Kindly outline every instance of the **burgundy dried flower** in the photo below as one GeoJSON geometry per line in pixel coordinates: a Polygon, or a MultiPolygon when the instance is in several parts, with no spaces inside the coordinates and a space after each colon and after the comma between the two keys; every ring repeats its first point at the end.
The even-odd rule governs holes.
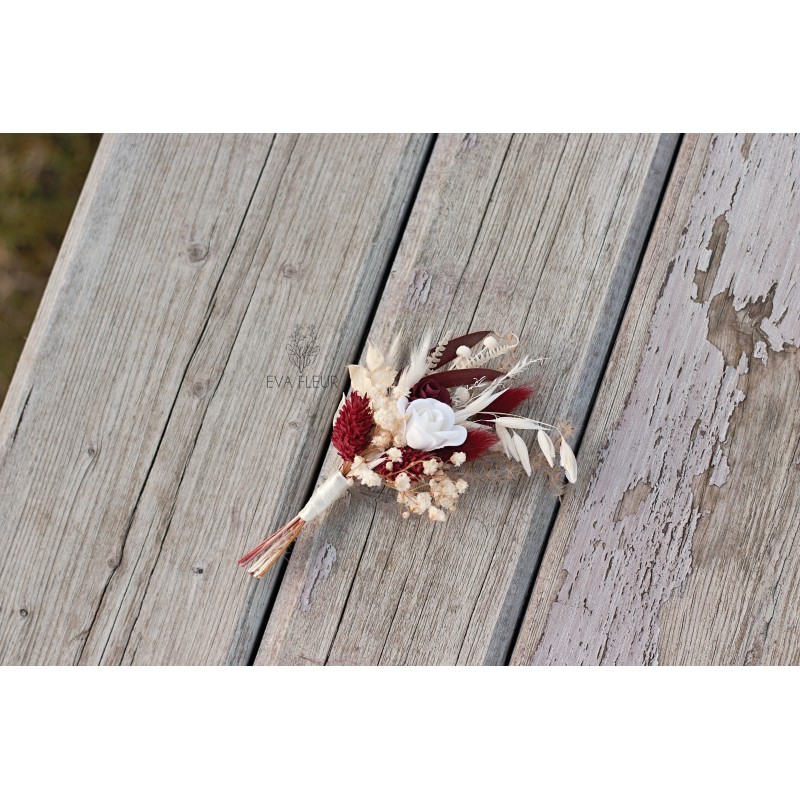
{"type": "Polygon", "coordinates": [[[384,476],[394,473],[402,472],[406,472],[412,480],[420,477],[424,477],[424,468],[422,462],[434,458],[441,460],[440,451],[428,452],[419,450],[406,446],[400,448],[402,455],[402,460],[394,463],[386,461],[376,467],[375,471],[384,476]]]}
{"type": "Polygon", "coordinates": [[[411,390],[409,400],[412,401],[418,399],[433,399],[451,406],[451,398],[448,390],[441,385],[438,381],[432,378],[425,378],[417,383],[411,390]]]}
{"type": "Polygon", "coordinates": [[[342,406],[339,412],[333,428],[332,442],[339,455],[346,461],[351,461],[369,445],[372,439],[373,417],[370,407],[369,399],[356,392],[352,392],[342,406]]]}
{"type": "Polygon", "coordinates": [[[446,462],[454,452],[464,452],[467,461],[471,461],[485,454],[494,445],[499,442],[499,437],[491,431],[479,429],[469,428],[465,442],[459,446],[448,447],[439,449],[435,453],[436,456],[446,462]]]}

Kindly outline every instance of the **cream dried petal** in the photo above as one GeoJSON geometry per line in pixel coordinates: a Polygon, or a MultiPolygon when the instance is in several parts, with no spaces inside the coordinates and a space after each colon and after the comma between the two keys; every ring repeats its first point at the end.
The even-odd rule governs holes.
{"type": "Polygon", "coordinates": [[[575,483],[577,476],[577,463],[573,452],[562,435],[559,454],[561,464],[564,469],[567,478],[570,483],[575,483]]]}
{"type": "Polygon", "coordinates": [[[502,426],[495,426],[495,428],[507,457],[512,460],[517,460],[515,450],[511,440],[511,436],[508,430],[502,426]]]}
{"type": "Polygon", "coordinates": [[[527,446],[522,438],[517,433],[513,433],[512,440],[518,459],[522,465],[527,475],[531,476],[532,472],[530,462],[527,446]]]}
{"type": "Polygon", "coordinates": [[[438,459],[432,458],[433,459],[426,460],[422,462],[423,470],[424,474],[430,476],[435,475],[439,468],[440,463],[438,459]]]}
{"type": "Polygon", "coordinates": [[[545,431],[540,430],[537,435],[537,441],[549,465],[553,468],[554,464],[555,449],[552,441],[545,431]]]}
{"type": "Polygon", "coordinates": [[[422,511],[427,510],[431,505],[432,501],[432,497],[430,493],[426,492],[419,492],[414,496],[416,497],[417,507],[422,511]]]}
{"type": "Polygon", "coordinates": [[[351,389],[365,396],[372,384],[369,378],[369,374],[365,368],[358,365],[348,365],[351,384],[351,389]]]}
{"type": "Polygon", "coordinates": [[[402,453],[400,449],[395,447],[391,447],[386,451],[386,455],[387,459],[391,462],[398,462],[402,460],[402,453]]]}
{"type": "Polygon", "coordinates": [[[366,467],[362,467],[354,476],[365,486],[370,487],[376,487],[382,485],[382,480],[381,476],[366,467]]]}
{"type": "Polygon", "coordinates": [[[393,385],[397,372],[388,366],[383,366],[372,373],[371,377],[371,381],[374,386],[380,389],[385,390],[389,388],[393,385]]]}

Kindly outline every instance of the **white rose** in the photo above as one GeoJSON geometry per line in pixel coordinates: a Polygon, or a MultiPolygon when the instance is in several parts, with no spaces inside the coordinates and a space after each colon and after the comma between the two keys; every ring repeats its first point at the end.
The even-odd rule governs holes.
{"type": "Polygon", "coordinates": [[[449,446],[458,446],[464,443],[468,430],[463,426],[455,424],[455,414],[451,406],[431,398],[416,399],[410,403],[403,397],[398,403],[400,410],[406,413],[406,441],[408,446],[418,450],[427,451],[449,446]]]}

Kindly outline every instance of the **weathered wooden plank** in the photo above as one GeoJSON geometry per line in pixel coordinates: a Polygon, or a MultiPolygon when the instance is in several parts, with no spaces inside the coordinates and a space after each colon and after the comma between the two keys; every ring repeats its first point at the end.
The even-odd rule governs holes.
{"type": "Polygon", "coordinates": [[[800,223],[798,139],[794,136],[694,136],[686,139],[581,449],[582,461],[590,476],[564,504],[552,535],[513,659],[516,664],[797,664],[800,660],[797,608],[800,554],[796,545],[800,528],[800,406],[800,287],[800,223]]]}
{"type": "Polygon", "coordinates": [[[293,324],[319,326],[315,374],[339,375],[358,348],[426,154],[428,136],[113,137],[104,140],[1,417],[0,506],[4,555],[0,569],[0,661],[19,663],[218,663],[247,660],[271,585],[257,585],[234,564],[238,555],[300,502],[314,477],[307,474],[324,451],[322,440],[342,387],[301,388],[284,349],[293,324]],[[270,375],[294,375],[294,389],[278,388],[270,375]]]}
{"type": "MultiPolygon", "coordinates": [[[[397,332],[415,338],[427,324],[436,332],[497,328],[517,331],[533,354],[552,356],[536,411],[545,417],[569,416],[580,430],[612,339],[675,144],[675,137],[641,136],[440,136],[370,334],[374,342],[386,342],[397,332]]],[[[357,493],[299,538],[269,622],[256,663],[495,663],[505,661],[556,502],[542,482],[524,479],[487,487],[474,486],[460,501],[458,511],[444,524],[401,519],[392,496],[357,493]]],[[[330,452],[324,472],[336,462],[330,452]]]]}

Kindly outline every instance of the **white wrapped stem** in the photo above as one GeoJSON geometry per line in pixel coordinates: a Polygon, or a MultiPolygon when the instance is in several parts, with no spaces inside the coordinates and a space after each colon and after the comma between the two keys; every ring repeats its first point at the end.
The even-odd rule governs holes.
{"type": "Polygon", "coordinates": [[[307,522],[313,520],[325,511],[331,505],[346,493],[352,482],[343,476],[340,472],[336,471],[330,476],[316,489],[307,503],[297,516],[307,522]]]}

